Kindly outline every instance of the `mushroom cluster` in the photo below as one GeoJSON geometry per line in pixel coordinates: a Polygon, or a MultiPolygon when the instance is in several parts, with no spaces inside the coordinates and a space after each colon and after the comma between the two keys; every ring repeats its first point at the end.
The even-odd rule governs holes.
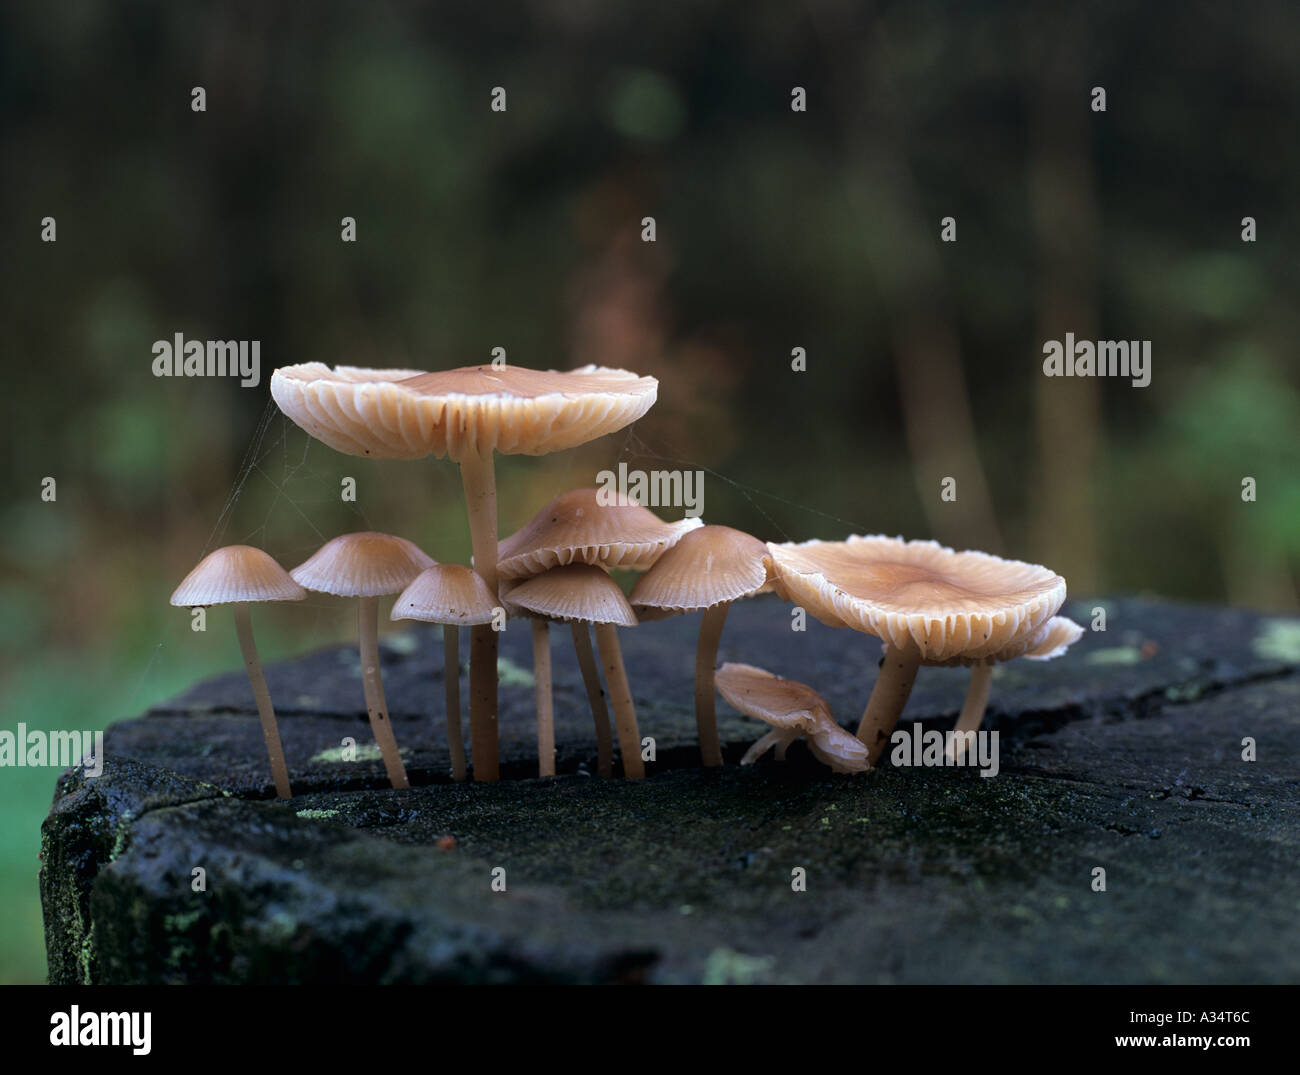
{"type": "Polygon", "coordinates": [[[556,774],[550,624],[568,624],[593,717],[599,776],[611,776],[616,738],[624,776],[635,779],[646,775],[635,706],[617,631],[663,617],[699,612],[694,701],[701,761],[707,768],[724,763],[715,714],[715,691],[739,711],[772,726],[740,759],[747,766],[771,748],[778,759],[802,736],[812,754],[836,772],[859,773],[877,765],[922,665],[964,665],[973,671],[956,732],[974,732],[984,719],[995,664],[1022,657],[1040,661],[1058,656],[1080,637],[1083,628],[1058,614],[1066,595],[1066,581],[1046,568],[973,551],[957,552],[933,542],[872,536],[778,544],[693,518],[668,523],[631,499],[593,488],[573,489],[556,497],[515,533],[498,542],[494,453],[540,455],[581,445],[634,423],[656,401],[656,379],[593,366],[562,372],[493,365],[434,372],[306,364],[276,369],[270,391],[284,413],[313,437],[345,454],[385,459],[450,458],[461,467],[473,556],[471,565],[437,563],[412,541],[369,531],[335,537],[290,573],[262,550],[236,545],[210,553],[179,585],[170,603],[189,607],[230,603],[262,726],[277,795],[292,795],[279,729],[251,635],[251,602],[304,599],[308,590],[357,600],[362,686],[371,729],[393,788],[410,786],[384,698],[378,641],[379,598],[397,594],[389,618],[442,626],[446,729],[452,779],[497,780],[497,637],[509,617],[528,620],[533,644],[539,777],[556,774]],[[726,615],[734,601],[773,591],[828,624],[875,636],[883,647],[880,669],[855,737],[837,724],[826,701],[812,688],[747,664],[728,663],[715,671],[726,615]],[[469,751],[464,740],[459,683],[461,626],[470,629],[469,751]],[[616,570],[643,573],[627,596],[611,573],[616,570]]]}

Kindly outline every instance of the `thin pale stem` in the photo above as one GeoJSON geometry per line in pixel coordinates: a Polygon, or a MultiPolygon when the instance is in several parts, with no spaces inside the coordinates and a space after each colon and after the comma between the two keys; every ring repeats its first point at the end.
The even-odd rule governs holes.
{"type": "Polygon", "coordinates": [[[574,644],[583,678],[588,694],[595,727],[597,746],[597,772],[599,777],[610,777],[612,773],[612,738],[608,711],[591,641],[588,624],[574,621],[571,625],[574,644]]]}
{"type": "Polygon", "coordinates": [[[641,757],[641,746],[634,705],[617,635],[617,628],[611,624],[596,624],[595,633],[606,682],[608,684],[625,776],[631,779],[639,779],[645,776],[644,764],[641,757]]]}
{"type": "Polygon", "coordinates": [[[744,767],[755,763],[766,751],[775,747],[777,751],[777,760],[784,761],[785,751],[792,737],[777,728],[769,732],[753,744],[746,752],[739,763],[744,767]]]}
{"type": "Polygon", "coordinates": [[[391,726],[384,696],[378,649],[378,597],[362,597],[359,601],[359,623],[360,653],[365,697],[370,724],[391,784],[395,788],[408,788],[409,783],[391,726]]]}
{"type": "Polygon", "coordinates": [[[890,735],[909,698],[919,666],[919,654],[914,649],[905,652],[888,644],[880,669],[879,674],[860,724],[857,736],[868,748],[869,763],[874,766],[888,744],[890,735]]]}
{"type": "Polygon", "coordinates": [[[465,781],[467,777],[467,765],[462,726],[459,683],[459,628],[454,625],[443,625],[443,633],[446,724],[453,779],[457,781],[465,781]]]}
{"type": "MultiPolygon", "coordinates": [[[[499,777],[498,748],[498,636],[491,624],[471,628],[470,683],[470,714],[472,761],[475,781],[496,781],[499,777]]],[[[490,452],[483,456],[468,454],[460,462],[470,527],[475,571],[482,577],[495,599],[498,592],[497,559],[497,516],[494,460],[490,452]]]]}
{"type": "Polygon", "coordinates": [[[242,602],[235,605],[234,614],[237,633],[246,669],[256,702],[278,797],[286,799],[292,797],[288,772],[274,711],[257,652],[252,631],[249,604],[242,602]]]}
{"type": "Polygon", "coordinates": [[[702,618],[698,643],[695,679],[695,705],[698,737],[703,766],[708,767],[721,766],[722,758],[717,729],[714,673],[720,641],[730,603],[722,602],[705,610],[702,618]]]}
{"type": "MultiPolygon", "coordinates": [[[[993,668],[992,664],[979,664],[972,667],[970,681],[962,709],[954,729],[956,733],[977,732],[982,724],[990,693],[993,668]]],[[[952,741],[952,749],[948,751],[950,757],[965,755],[967,738],[963,733],[960,738],[955,734],[952,741]]]]}
{"type": "Polygon", "coordinates": [[[537,724],[539,777],[555,776],[555,751],[553,709],[552,670],[549,631],[549,624],[543,619],[534,616],[531,620],[537,724]]]}

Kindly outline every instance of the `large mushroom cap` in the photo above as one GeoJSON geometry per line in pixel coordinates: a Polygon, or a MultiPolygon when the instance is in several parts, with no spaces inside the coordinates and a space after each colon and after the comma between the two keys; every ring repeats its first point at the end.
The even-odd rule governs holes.
{"type": "Polygon", "coordinates": [[[629,599],[643,619],[698,610],[771,590],[771,556],[766,545],[750,535],[726,526],[709,525],[690,531],[662,555],[633,589],[629,599]]]}
{"type": "Polygon", "coordinates": [[[379,458],[414,459],[432,455],[459,461],[467,455],[508,454],[540,455],[571,448],[620,429],[641,417],[657,399],[657,380],[630,372],[590,366],[571,371],[544,371],[515,367],[478,366],[431,373],[411,370],[379,370],[342,366],[332,369],[317,361],[274,370],[270,393],[285,414],[314,437],[342,453],[379,458]]]}
{"type": "Polygon", "coordinates": [[[307,593],[270,555],[260,549],[245,545],[234,545],[218,549],[206,556],[182,581],[171,596],[170,604],[174,606],[195,607],[240,602],[294,601],[305,599],[307,593]]]}
{"type": "Polygon", "coordinates": [[[829,705],[817,691],[800,682],[783,678],[750,664],[727,662],[715,671],[715,687],[725,700],[740,712],[783,730],[810,735],[833,718],[829,705]]]}
{"type": "Polygon", "coordinates": [[[496,603],[483,579],[469,567],[457,564],[436,564],[421,572],[400,594],[394,603],[389,618],[393,620],[415,620],[445,625],[470,626],[491,623],[496,603]]]}
{"type": "Polygon", "coordinates": [[[526,580],[511,588],[503,599],[507,605],[547,619],[633,627],[638,621],[631,607],[619,587],[607,573],[600,568],[584,564],[570,564],[554,568],[526,580]]]}
{"type": "Polygon", "coordinates": [[[413,543],[397,536],[374,532],[357,532],[336,537],[328,542],[306,561],[291,571],[293,578],[307,589],[345,597],[375,597],[400,593],[425,569],[434,565],[434,561],[413,543]]]}
{"type": "Polygon", "coordinates": [[[880,536],[852,536],[841,542],[812,541],[800,544],[768,545],[783,591],[826,623],[847,626],[876,636],[899,649],[916,648],[924,661],[991,656],[1036,631],[1058,611],[1066,596],[1066,580],[1044,567],[973,551],[957,552],[931,541],[910,541],[880,536]]]}
{"type": "Polygon", "coordinates": [[[578,562],[605,568],[647,569],[685,534],[703,525],[700,519],[686,519],[670,524],[624,495],[591,488],[581,488],[562,493],[540,510],[528,524],[499,544],[498,573],[504,579],[528,577],[557,566],[578,562]]]}

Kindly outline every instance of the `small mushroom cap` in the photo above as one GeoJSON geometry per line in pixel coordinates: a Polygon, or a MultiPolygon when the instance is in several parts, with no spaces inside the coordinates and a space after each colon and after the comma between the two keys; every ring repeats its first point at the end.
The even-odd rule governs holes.
{"type": "Polygon", "coordinates": [[[590,366],[571,371],[543,371],[517,367],[477,366],[437,372],[328,366],[316,361],[274,370],[270,393],[285,414],[315,438],[345,454],[376,458],[415,459],[431,455],[455,459],[492,453],[538,455],[571,448],[623,428],[641,417],[657,399],[657,380],[630,372],[590,366]]]}
{"type": "Polygon", "coordinates": [[[508,590],[507,605],[547,619],[633,627],[639,622],[621,589],[604,570],[587,564],[571,564],[551,569],[517,584],[508,590]]]}
{"type": "Polygon", "coordinates": [[[836,723],[829,705],[818,692],[802,683],[780,677],[756,666],[728,662],[715,672],[715,686],[724,699],[740,712],[768,723],[782,732],[804,735],[814,756],[837,772],[861,772],[870,768],[868,747],[836,723]]]}
{"type": "Polygon", "coordinates": [[[813,755],[836,772],[845,773],[863,772],[871,768],[868,747],[853,735],[836,724],[834,727],[820,730],[807,738],[809,748],[813,755]]]}
{"type": "Polygon", "coordinates": [[[606,568],[647,569],[685,534],[704,525],[696,517],[669,524],[624,495],[591,488],[580,488],[559,495],[537,513],[529,523],[499,544],[498,574],[505,579],[528,577],[554,567],[577,562],[606,568]]]}
{"type": "Polygon", "coordinates": [[[486,624],[492,621],[497,604],[482,577],[465,565],[443,563],[431,566],[422,571],[397,597],[390,614],[390,620],[415,620],[445,625],[469,626],[486,624]]]}
{"type": "Polygon", "coordinates": [[[629,599],[643,620],[697,610],[772,590],[771,556],[766,545],[753,536],[726,526],[708,525],[690,531],[664,553],[634,587],[629,599]]]}
{"type": "Polygon", "coordinates": [[[1065,580],[1044,567],[973,551],[955,552],[932,541],[910,541],[880,536],[852,536],[841,542],[812,541],[800,544],[768,545],[783,592],[824,622],[873,634],[899,649],[918,650],[925,661],[992,656],[1035,632],[1058,611],[1066,596],[1065,580]]]}
{"type": "Polygon", "coordinates": [[[357,532],[336,537],[328,542],[306,561],[291,571],[293,578],[307,589],[344,597],[376,597],[400,593],[424,570],[434,565],[434,561],[413,543],[403,538],[376,532],[357,532]]]}
{"type": "Polygon", "coordinates": [[[1082,626],[1067,617],[1054,616],[1047,624],[1045,629],[1038,635],[1035,644],[1022,655],[1027,659],[1041,661],[1053,659],[1062,655],[1083,636],[1084,630],[1082,626]]]}
{"type": "Polygon", "coordinates": [[[830,706],[818,692],[803,683],[781,677],[750,664],[727,662],[715,672],[715,687],[719,694],[737,710],[780,729],[810,735],[834,722],[830,706]]]}
{"type": "Polygon", "coordinates": [[[242,602],[294,601],[306,598],[306,591],[265,551],[248,545],[233,545],[217,549],[206,556],[182,581],[171,596],[170,604],[174,606],[193,607],[242,602]]]}

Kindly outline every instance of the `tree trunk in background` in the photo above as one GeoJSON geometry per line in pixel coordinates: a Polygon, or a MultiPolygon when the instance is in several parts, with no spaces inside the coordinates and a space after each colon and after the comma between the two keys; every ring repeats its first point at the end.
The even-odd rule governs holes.
{"type": "Polygon", "coordinates": [[[891,315],[891,337],[899,389],[901,417],[918,494],[932,536],[956,547],[1002,552],[1002,538],[978,448],[975,422],[965,379],[956,324],[939,252],[939,220],[926,220],[907,158],[907,101],[894,84],[889,37],[881,30],[875,32],[861,55],[862,63],[852,70],[837,60],[855,51],[829,45],[854,38],[853,10],[844,4],[821,4],[809,11],[835,65],[828,76],[845,105],[849,118],[843,134],[849,184],[846,195],[859,208],[875,282],[891,315]],[[956,501],[940,500],[944,478],[956,478],[956,501]],[[881,223],[888,223],[888,234],[877,236],[881,223]],[[871,204],[861,201],[869,191],[871,204]]]}
{"type": "MultiPolygon", "coordinates": [[[[1072,25],[1056,26],[1052,38],[1030,36],[1027,87],[1030,111],[1029,193],[1038,249],[1036,335],[1032,345],[1037,466],[1034,493],[1029,499],[1030,559],[1046,564],[1066,578],[1073,594],[1092,592],[1099,583],[1097,542],[1099,519],[1096,499],[1097,469],[1103,463],[1098,379],[1047,377],[1042,374],[1042,344],[1048,340],[1064,340],[1065,332],[1086,340],[1097,339],[1097,272],[1101,223],[1095,197],[1091,126],[1106,121],[1107,114],[1091,112],[1091,82],[1076,58],[1083,53],[1083,21],[1075,20],[1072,25]]],[[[1119,336],[1141,335],[1126,328],[1119,336]]]]}

